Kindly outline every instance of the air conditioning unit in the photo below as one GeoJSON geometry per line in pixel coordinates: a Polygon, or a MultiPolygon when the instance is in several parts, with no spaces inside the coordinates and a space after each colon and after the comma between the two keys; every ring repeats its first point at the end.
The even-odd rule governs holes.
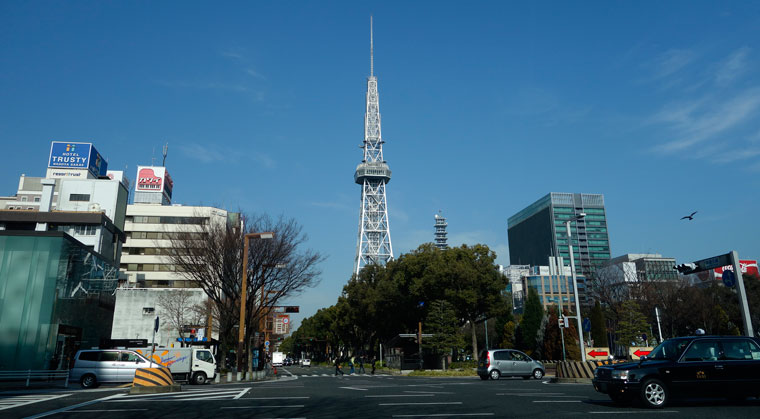
{"type": "Polygon", "coordinates": [[[91,203],[89,206],[89,211],[94,212],[99,212],[101,211],[101,207],[99,203],[91,203]]]}

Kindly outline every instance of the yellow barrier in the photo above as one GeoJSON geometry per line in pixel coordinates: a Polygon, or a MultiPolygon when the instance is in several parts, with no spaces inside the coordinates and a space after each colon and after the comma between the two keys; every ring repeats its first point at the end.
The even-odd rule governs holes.
{"type": "Polygon", "coordinates": [[[170,386],[174,384],[169,368],[140,368],[136,370],[133,382],[133,387],[170,386]]]}

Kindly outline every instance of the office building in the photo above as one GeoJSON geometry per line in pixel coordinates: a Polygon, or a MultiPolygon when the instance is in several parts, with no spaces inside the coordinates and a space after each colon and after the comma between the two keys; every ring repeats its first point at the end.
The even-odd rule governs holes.
{"type": "Polygon", "coordinates": [[[566,221],[573,219],[582,213],[586,214],[585,218],[571,222],[572,242],[576,272],[586,276],[590,275],[596,267],[600,266],[610,259],[610,247],[606,215],[603,195],[597,194],[563,193],[551,192],[508,219],[508,236],[510,256],[510,262],[514,264],[537,266],[546,265],[551,256],[561,256],[566,266],[570,266],[566,221]]]}

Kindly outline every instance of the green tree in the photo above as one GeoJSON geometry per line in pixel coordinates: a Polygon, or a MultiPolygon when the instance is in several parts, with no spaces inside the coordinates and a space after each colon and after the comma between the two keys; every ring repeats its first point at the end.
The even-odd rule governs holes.
{"type": "Polygon", "coordinates": [[[620,311],[620,318],[618,322],[616,333],[617,339],[616,343],[621,346],[628,347],[632,344],[639,345],[644,345],[642,335],[649,332],[649,325],[640,310],[639,305],[635,300],[629,300],[622,303],[620,311]]]}
{"type": "Polygon", "coordinates": [[[591,330],[591,335],[595,346],[600,347],[604,347],[608,346],[608,342],[606,326],[606,320],[600,302],[597,300],[590,314],[591,330]]]}
{"type": "Polygon", "coordinates": [[[451,349],[463,346],[464,340],[459,327],[459,321],[452,305],[448,302],[444,300],[435,300],[430,305],[423,327],[425,333],[432,333],[432,337],[423,339],[423,348],[431,350],[441,357],[451,353],[451,349]]]}
{"type": "Polygon", "coordinates": [[[504,308],[502,293],[507,284],[507,278],[499,272],[494,262],[497,255],[486,246],[479,244],[471,247],[466,245],[441,251],[442,257],[441,263],[436,268],[439,286],[443,286],[444,298],[454,306],[458,317],[469,322],[471,326],[471,331],[473,359],[478,361],[477,335],[474,326],[504,308]]]}
{"type": "Polygon", "coordinates": [[[521,320],[519,334],[520,336],[519,347],[530,354],[536,349],[536,337],[541,325],[544,315],[544,311],[537,292],[534,288],[528,286],[528,296],[525,303],[524,309],[524,313],[521,320]]]}
{"type": "Polygon", "coordinates": [[[501,342],[501,348],[516,348],[516,330],[517,326],[513,320],[510,320],[504,325],[503,330],[501,342]]]}

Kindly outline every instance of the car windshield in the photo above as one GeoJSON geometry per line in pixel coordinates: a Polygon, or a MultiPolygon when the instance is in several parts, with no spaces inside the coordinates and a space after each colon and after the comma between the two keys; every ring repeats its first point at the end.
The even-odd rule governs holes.
{"type": "Polygon", "coordinates": [[[684,350],[689,345],[689,340],[681,339],[671,339],[663,342],[659,345],[648,355],[648,359],[659,360],[676,360],[680,357],[684,350]]]}

